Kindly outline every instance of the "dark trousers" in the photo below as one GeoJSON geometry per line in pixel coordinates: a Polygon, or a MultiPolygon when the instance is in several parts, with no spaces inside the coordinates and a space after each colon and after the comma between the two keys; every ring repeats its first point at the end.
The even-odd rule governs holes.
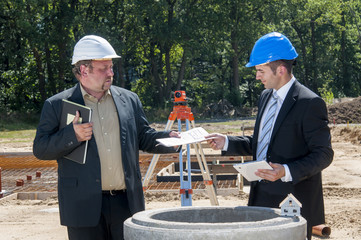
{"type": "MultiPolygon", "coordinates": [[[[269,189],[270,187],[267,183],[259,182],[255,188],[255,196],[254,201],[252,206],[268,207],[273,208],[279,208],[279,204],[284,200],[287,195],[288,194],[283,194],[277,195],[273,194],[273,193],[272,189],[269,189]]],[[[311,240],[312,236],[312,226],[307,225],[307,240],[311,240]]]]}
{"type": "Polygon", "coordinates": [[[101,216],[98,225],[91,227],[67,227],[69,240],[123,240],[123,224],[125,220],[131,216],[128,203],[127,196],[126,192],[118,192],[114,195],[107,193],[103,193],[102,202],[101,216]]]}

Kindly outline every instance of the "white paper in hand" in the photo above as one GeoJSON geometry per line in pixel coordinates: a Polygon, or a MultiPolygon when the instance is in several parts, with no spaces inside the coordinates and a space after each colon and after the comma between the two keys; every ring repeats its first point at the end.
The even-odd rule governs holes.
{"type": "Polygon", "coordinates": [[[201,127],[197,127],[192,129],[185,132],[180,133],[180,138],[170,137],[172,138],[166,138],[156,139],[159,143],[163,145],[168,147],[175,146],[181,146],[179,145],[194,143],[199,142],[206,141],[205,136],[209,135],[209,134],[206,130],[201,127]]]}
{"type": "Polygon", "coordinates": [[[253,161],[251,162],[242,163],[238,164],[234,164],[233,167],[244,177],[249,181],[255,181],[263,179],[258,176],[254,173],[259,169],[268,169],[272,170],[273,168],[265,161],[253,161]]]}

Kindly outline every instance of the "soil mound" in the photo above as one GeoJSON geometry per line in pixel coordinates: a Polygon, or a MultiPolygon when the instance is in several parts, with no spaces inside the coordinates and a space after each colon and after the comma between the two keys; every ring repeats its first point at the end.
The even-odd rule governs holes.
{"type": "MultiPolygon", "coordinates": [[[[232,105],[229,101],[225,100],[220,100],[219,102],[210,104],[206,106],[203,110],[194,109],[198,117],[205,118],[215,119],[232,118],[244,117],[255,116],[257,113],[257,107],[253,108],[243,107],[236,107],[232,105]]],[[[353,123],[361,123],[361,96],[345,102],[334,103],[334,104],[328,106],[328,115],[330,123],[340,124],[353,123]]]]}
{"type": "Polygon", "coordinates": [[[337,103],[333,104],[328,107],[328,115],[330,123],[343,124],[348,123],[346,122],[353,123],[361,123],[361,97],[359,97],[352,100],[352,101],[337,103]]]}
{"type": "Polygon", "coordinates": [[[352,143],[353,144],[361,145],[361,128],[355,127],[331,127],[331,131],[332,139],[333,142],[343,142],[348,141],[352,143]]]}

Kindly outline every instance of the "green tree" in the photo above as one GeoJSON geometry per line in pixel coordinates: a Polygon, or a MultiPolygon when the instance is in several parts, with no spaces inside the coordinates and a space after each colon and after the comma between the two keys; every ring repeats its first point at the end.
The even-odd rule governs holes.
{"type": "Polygon", "coordinates": [[[264,34],[273,31],[281,32],[288,36],[299,53],[294,75],[304,84],[316,92],[337,97],[349,96],[353,97],[361,95],[361,2],[357,0],[226,0],[222,1],[210,0],[123,0],[91,0],[1,0],[0,5],[0,110],[9,113],[19,111],[39,111],[46,98],[71,86],[76,82],[71,71],[72,50],[76,42],[85,35],[92,34],[100,35],[108,40],[122,58],[114,61],[114,84],[133,90],[138,94],[147,109],[168,107],[172,91],[181,89],[186,90],[192,106],[203,108],[222,99],[227,99],[235,106],[255,106],[263,85],[255,79],[254,70],[245,67],[255,41],[264,34]]]}

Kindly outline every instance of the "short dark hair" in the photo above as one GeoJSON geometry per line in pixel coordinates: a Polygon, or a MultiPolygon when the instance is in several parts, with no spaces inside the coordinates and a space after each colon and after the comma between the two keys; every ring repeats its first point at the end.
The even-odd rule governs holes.
{"type": "Polygon", "coordinates": [[[274,74],[276,74],[276,70],[279,66],[283,65],[288,70],[286,71],[290,74],[292,74],[292,70],[294,65],[295,65],[295,59],[291,59],[293,60],[277,60],[269,63],[269,65],[274,74]]]}
{"type": "Polygon", "coordinates": [[[91,63],[92,63],[92,60],[80,60],[82,61],[78,61],[74,66],[72,70],[73,73],[77,79],[81,75],[80,68],[81,65],[84,65],[90,68],[91,69],[93,69],[93,67],[91,63]]]}

